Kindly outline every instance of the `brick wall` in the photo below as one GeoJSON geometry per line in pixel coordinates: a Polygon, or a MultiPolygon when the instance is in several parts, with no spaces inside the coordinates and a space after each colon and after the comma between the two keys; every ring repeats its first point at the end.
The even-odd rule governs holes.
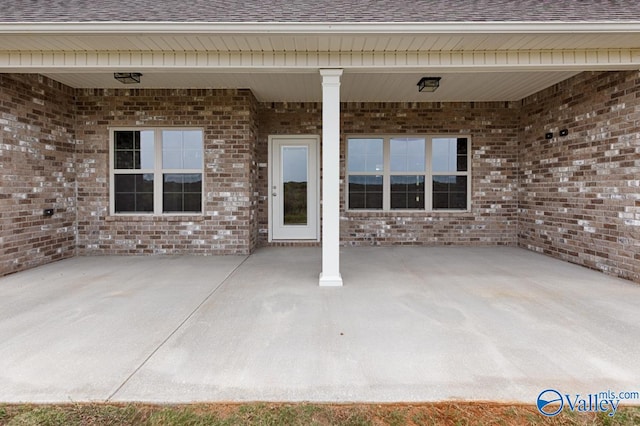
{"type": "Polygon", "coordinates": [[[0,187],[0,276],[57,260],[73,256],[75,248],[76,217],[73,100],[73,90],[42,76],[32,75],[0,74],[0,168],[3,183],[0,187]],[[56,211],[52,217],[43,216],[44,208],[56,211]]]}
{"type": "MultiPolygon", "coordinates": [[[[341,186],[341,241],[350,245],[491,244],[515,245],[517,221],[517,153],[519,118],[518,105],[511,103],[343,103],[341,118],[341,180],[345,178],[345,135],[370,134],[470,134],[472,138],[472,205],[469,213],[425,212],[346,212],[344,208],[344,185],[341,186]]],[[[260,107],[258,146],[259,150],[261,194],[259,202],[260,242],[266,244],[268,236],[267,184],[268,136],[274,134],[321,134],[321,103],[262,103],[260,107]]]]}
{"type": "Polygon", "coordinates": [[[523,100],[520,149],[519,244],[523,247],[611,274],[640,282],[640,74],[636,71],[624,72],[595,72],[583,73],[529,97],[523,100]],[[564,138],[557,135],[562,128],[570,132],[564,138]],[[543,137],[546,132],[553,132],[553,139],[547,140],[543,137]]]}
{"type": "MultiPolygon", "coordinates": [[[[180,253],[207,254],[246,253],[267,241],[267,141],[270,134],[321,134],[321,103],[258,103],[248,90],[74,90],[41,76],[0,74],[0,155],[3,178],[0,215],[0,275],[78,254],[141,254],[180,253]],[[195,126],[205,129],[205,216],[169,217],[118,217],[109,215],[109,126],[195,126]],[[55,208],[52,219],[42,216],[43,208],[55,208]]],[[[371,134],[470,134],[472,138],[472,208],[470,213],[424,212],[344,212],[345,186],[341,187],[341,237],[345,244],[364,245],[423,244],[514,244],[595,269],[640,282],[640,74],[631,72],[584,73],[515,103],[342,103],[341,177],[344,183],[346,135],[371,134]],[[570,134],[560,138],[557,131],[567,128],[570,134]],[[554,132],[552,140],[543,139],[545,132],[554,132]]]]}
{"type": "Polygon", "coordinates": [[[78,253],[82,255],[93,254],[214,254],[249,253],[255,241],[255,227],[252,223],[252,200],[256,197],[253,190],[255,130],[255,99],[249,90],[166,90],[148,89],[88,90],[77,90],[76,103],[77,125],[78,212],[78,253]],[[109,128],[121,126],[171,126],[196,127],[204,129],[204,216],[110,216],[109,211],[109,128]]]}

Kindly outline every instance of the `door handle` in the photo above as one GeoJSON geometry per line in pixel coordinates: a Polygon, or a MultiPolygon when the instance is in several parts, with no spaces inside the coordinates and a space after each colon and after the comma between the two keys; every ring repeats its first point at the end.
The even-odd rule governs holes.
{"type": "Polygon", "coordinates": [[[272,196],[276,197],[274,196],[277,196],[276,192],[274,192],[273,191],[272,196]]]}

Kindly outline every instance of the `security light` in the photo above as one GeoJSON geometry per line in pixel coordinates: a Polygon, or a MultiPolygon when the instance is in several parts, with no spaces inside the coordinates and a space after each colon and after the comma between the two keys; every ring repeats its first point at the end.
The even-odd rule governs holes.
{"type": "Polygon", "coordinates": [[[434,92],[439,86],[439,82],[441,79],[441,77],[422,77],[417,84],[420,92],[434,92]]]}
{"type": "Polygon", "coordinates": [[[140,78],[142,75],[141,73],[133,72],[129,72],[125,73],[114,73],[114,78],[124,84],[133,84],[140,83],[140,78]]]}

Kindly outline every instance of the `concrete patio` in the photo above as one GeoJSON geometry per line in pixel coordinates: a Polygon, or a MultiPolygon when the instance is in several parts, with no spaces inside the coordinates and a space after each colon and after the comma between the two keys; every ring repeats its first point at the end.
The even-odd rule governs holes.
{"type": "Polygon", "coordinates": [[[320,248],[267,248],[247,257],[80,257],[0,278],[0,402],[138,401],[160,402],[281,400],[338,401],[428,401],[454,399],[534,402],[539,392],[550,387],[569,393],[640,390],[640,286],[528,251],[514,248],[413,247],[375,248],[341,248],[344,288],[319,288],[320,248]]]}

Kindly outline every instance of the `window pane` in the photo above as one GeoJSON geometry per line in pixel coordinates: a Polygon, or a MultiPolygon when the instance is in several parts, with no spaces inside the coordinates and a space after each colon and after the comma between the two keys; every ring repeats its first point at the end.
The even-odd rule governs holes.
{"type": "Polygon", "coordinates": [[[136,175],[114,175],[115,191],[117,193],[126,193],[124,192],[130,193],[135,192],[135,179],[136,175]]]}
{"type": "Polygon", "coordinates": [[[453,138],[434,138],[432,148],[432,168],[434,172],[452,172],[457,171],[457,139],[453,138]]]}
{"type": "Polygon", "coordinates": [[[467,158],[466,156],[458,155],[457,158],[457,171],[467,171],[467,158]]]}
{"type": "Polygon", "coordinates": [[[163,212],[201,212],[202,207],[201,203],[202,193],[202,174],[163,174],[163,212]]]}
{"type": "Polygon", "coordinates": [[[382,195],[383,181],[382,176],[354,175],[349,175],[349,209],[382,209],[383,205],[382,200],[382,195]]]}
{"type": "Polygon", "coordinates": [[[202,131],[198,130],[186,130],[188,131],[183,131],[184,149],[189,150],[197,150],[202,151],[203,147],[203,136],[202,131]]]}
{"type": "Polygon", "coordinates": [[[202,169],[202,149],[198,150],[185,150],[183,153],[183,167],[186,169],[202,169]]]}
{"type": "Polygon", "coordinates": [[[433,176],[433,209],[467,209],[467,176],[433,176]]]}
{"type": "Polygon", "coordinates": [[[391,168],[391,172],[425,172],[425,140],[420,138],[392,138],[390,142],[391,168]]]}
{"type": "Polygon", "coordinates": [[[115,147],[116,150],[134,150],[134,131],[114,131],[115,147]]]}
{"type": "Polygon", "coordinates": [[[154,131],[141,131],[140,134],[140,167],[143,169],[153,169],[155,166],[154,134],[154,131]]]}
{"type": "Polygon", "coordinates": [[[468,138],[434,138],[432,151],[433,157],[433,172],[462,172],[467,171],[468,143],[468,138]]]}
{"type": "Polygon", "coordinates": [[[166,212],[182,212],[182,194],[178,193],[163,193],[163,210],[166,212]]]}
{"type": "Polygon", "coordinates": [[[457,154],[460,155],[466,156],[467,155],[468,147],[468,142],[467,138],[458,138],[457,141],[457,154]]]}
{"type": "Polygon", "coordinates": [[[162,130],[162,136],[163,150],[182,150],[182,131],[176,130],[162,130]]]}
{"type": "Polygon", "coordinates": [[[383,170],[383,139],[349,139],[347,152],[348,158],[348,172],[374,172],[383,170]]]}
{"type": "Polygon", "coordinates": [[[283,219],[285,225],[306,225],[308,221],[308,193],[307,189],[308,181],[308,147],[304,146],[283,146],[281,154],[281,162],[284,191],[282,199],[284,216],[283,219]]]}
{"type": "Polygon", "coordinates": [[[134,163],[135,165],[134,156],[134,150],[121,151],[115,150],[115,162],[114,169],[134,169],[134,163]]]}
{"type": "Polygon", "coordinates": [[[351,192],[349,194],[349,209],[364,209],[365,207],[365,194],[359,192],[355,193],[351,192]]]}
{"type": "Polygon", "coordinates": [[[135,194],[131,193],[115,193],[115,212],[119,213],[120,212],[135,212],[135,194]]]}
{"type": "Polygon", "coordinates": [[[115,204],[114,209],[116,213],[127,212],[153,212],[153,174],[134,174],[120,175],[116,174],[114,177],[114,193],[115,204]]]}
{"type": "Polygon", "coordinates": [[[424,209],[425,179],[424,175],[417,175],[413,176],[390,176],[391,186],[391,209],[424,209]]]}
{"type": "Polygon", "coordinates": [[[149,193],[153,194],[154,190],[153,175],[151,174],[138,174],[134,175],[135,180],[135,184],[136,192],[141,193],[139,192],[149,193]]]}
{"type": "Polygon", "coordinates": [[[153,204],[153,193],[136,193],[136,211],[141,212],[153,212],[154,207],[153,204]]]}
{"type": "Polygon", "coordinates": [[[468,169],[467,165],[468,161],[468,142],[467,138],[457,138],[457,171],[467,171],[468,169]]]}
{"type": "Polygon", "coordinates": [[[191,193],[184,193],[184,211],[193,212],[201,212],[202,208],[202,198],[201,194],[191,193]]]}
{"type": "Polygon", "coordinates": [[[114,134],[114,158],[115,160],[114,169],[154,169],[154,150],[153,131],[116,131],[114,134]]]}
{"type": "Polygon", "coordinates": [[[182,157],[182,151],[178,150],[169,150],[163,149],[163,169],[182,169],[183,164],[182,157]]]}
{"type": "Polygon", "coordinates": [[[162,134],[163,169],[202,169],[203,140],[202,131],[196,130],[164,130],[162,134]]]}
{"type": "Polygon", "coordinates": [[[184,168],[193,169],[201,169],[203,160],[203,136],[202,131],[199,130],[183,131],[184,164],[184,168]]]}

